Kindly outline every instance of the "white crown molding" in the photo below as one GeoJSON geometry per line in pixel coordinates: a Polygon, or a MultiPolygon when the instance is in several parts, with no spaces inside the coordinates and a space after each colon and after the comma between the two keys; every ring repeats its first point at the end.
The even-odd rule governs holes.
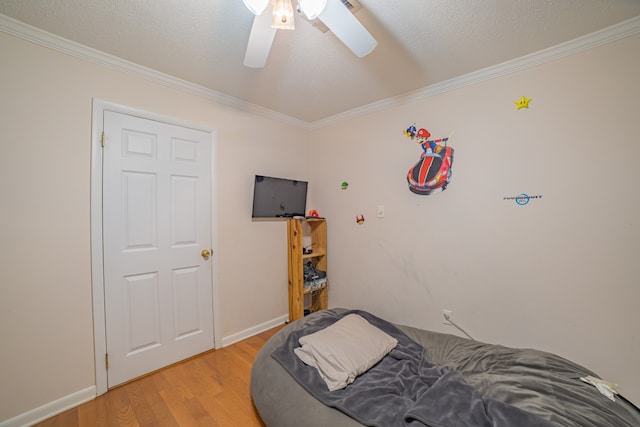
{"type": "Polygon", "coordinates": [[[292,117],[189,82],[119,58],[60,37],[0,14],[0,31],[16,37],[72,56],[132,75],[165,86],[201,96],[231,107],[298,127],[311,130],[328,126],[339,122],[377,112],[477,83],[527,69],[624,38],[640,32],[640,16],[622,22],[598,31],[541,51],[410,92],[366,105],[313,122],[306,122],[292,117]]]}
{"type": "Polygon", "coordinates": [[[80,44],[29,25],[0,13],[0,31],[16,37],[53,50],[143,79],[148,81],[185,92],[201,96],[231,107],[299,127],[308,128],[310,123],[286,115],[195,84],[157,71],[117,57],[80,44]]]}
{"type": "Polygon", "coordinates": [[[310,128],[315,129],[331,125],[346,120],[391,108],[453,90],[527,69],[615,41],[635,34],[640,32],[640,16],[558,45],[509,61],[419,89],[408,93],[376,102],[360,107],[311,123],[310,128]]]}

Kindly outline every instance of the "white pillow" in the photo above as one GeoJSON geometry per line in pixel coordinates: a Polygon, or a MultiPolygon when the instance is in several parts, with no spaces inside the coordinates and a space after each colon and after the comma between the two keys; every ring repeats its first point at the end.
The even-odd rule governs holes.
{"type": "Polygon", "coordinates": [[[371,324],[361,316],[352,313],[344,317],[328,327],[314,333],[299,338],[300,347],[294,349],[295,353],[304,363],[317,369],[321,377],[326,383],[330,391],[341,389],[354,381],[357,376],[365,372],[379,361],[397,345],[397,340],[371,324]]]}

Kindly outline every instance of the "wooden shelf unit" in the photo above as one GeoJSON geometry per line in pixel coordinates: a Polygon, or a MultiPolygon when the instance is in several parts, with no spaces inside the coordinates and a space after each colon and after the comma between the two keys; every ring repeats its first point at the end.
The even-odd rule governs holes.
{"type": "Polygon", "coordinates": [[[318,218],[308,218],[306,219],[287,219],[288,265],[288,288],[289,310],[289,322],[302,318],[305,310],[305,295],[310,294],[311,303],[309,307],[311,312],[328,308],[328,281],[317,289],[312,291],[304,288],[304,265],[310,260],[318,270],[327,272],[327,252],[326,248],[327,238],[326,220],[318,218]],[[311,248],[312,252],[308,254],[303,253],[305,246],[305,237],[311,239],[307,246],[311,248]]]}

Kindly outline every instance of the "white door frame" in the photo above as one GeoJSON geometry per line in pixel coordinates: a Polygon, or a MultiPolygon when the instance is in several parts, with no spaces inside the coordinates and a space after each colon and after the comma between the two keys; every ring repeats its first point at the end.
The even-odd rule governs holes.
{"type": "Polygon", "coordinates": [[[96,385],[96,395],[104,394],[108,387],[105,357],[107,352],[104,283],[103,243],[103,203],[102,185],[103,177],[103,155],[101,143],[102,139],[104,110],[106,110],[194,129],[210,133],[212,137],[211,188],[211,240],[214,253],[211,258],[212,286],[214,330],[214,348],[221,348],[222,344],[219,302],[217,239],[218,234],[217,215],[217,135],[214,129],[188,123],[169,117],[112,103],[94,98],[92,116],[91,159],[91,254],[92,278],[94,346],[96,385]]]}

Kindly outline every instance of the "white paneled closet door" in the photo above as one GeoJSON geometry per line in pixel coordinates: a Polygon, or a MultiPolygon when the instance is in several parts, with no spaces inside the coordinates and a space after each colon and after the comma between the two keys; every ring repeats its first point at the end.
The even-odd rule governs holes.
{"type": "Polygon", "coordinates": [[[104,283],[108,364],[107,379],[109,388],[210,349],[214,348],[211,259],[205,252],[211,250],[211,163],[212,137],[210,133],[115,112],[104,111],[103,201],[104,283]]]}

